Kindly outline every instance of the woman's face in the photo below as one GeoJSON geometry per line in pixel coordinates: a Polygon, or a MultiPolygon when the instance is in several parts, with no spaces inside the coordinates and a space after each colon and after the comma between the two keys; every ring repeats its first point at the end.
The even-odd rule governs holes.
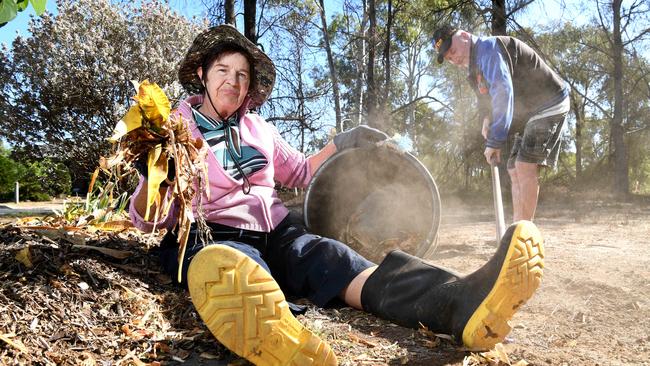
{"type": "MultiPolygon", "coordinates": [[[[248,60],[243,54],[236,52],[230,52],[220,55],[211,65],[204,76],[202,67],[198,68],[197,73],[200,79],[203,81],[205,88],[216,108],[218,113],[221,117],[226,118],[238,110],[247,95],[250,83],[250,66],[248,60]]],[[[203,106],[213,109],[209,100],[205,100],[203,106]]]]}

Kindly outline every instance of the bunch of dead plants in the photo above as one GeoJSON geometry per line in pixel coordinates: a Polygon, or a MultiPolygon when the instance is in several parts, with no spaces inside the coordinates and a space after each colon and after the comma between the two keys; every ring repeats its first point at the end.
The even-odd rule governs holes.
{"type": "Polygon", "coordinates": [[[196,223],[203,240],[208,233],[204,215],[201,210],[201,202],[204,196],[209,198],[209,189],[205,159],[207,148],[202,139],[193,137],[186,120],[182,116],[171,109],[171,104],[164,92],[158,85],[145,80],[141,83],[133,82],[137,95],[133,97],[135,102],[116,126],[109,140],[115,144],[115,150],[111,157],[101,159],[100,166],[106,173],[119,179],[133,173],[136,162],[146,160],[147,172],[146,184],[147,192],[147,207],[144,218],[154,222],[154,231],[158,222],[169,214],[177,215],[179,251],[179,263],[181,263],[192,222],[196,223]],[[168,178],[170,164],[174,164],[175,177],[168,178]],[[170,212],[174,202],[179,206],[176,212],[170,212]],[[198,215],[194,216],[192,208],[193,202],[197,208],[198,215]]]}

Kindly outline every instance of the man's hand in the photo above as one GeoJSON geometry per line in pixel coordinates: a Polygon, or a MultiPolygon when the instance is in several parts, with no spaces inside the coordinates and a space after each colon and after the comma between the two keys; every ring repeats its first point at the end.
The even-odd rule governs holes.
{"type": "Polygon", "coordinates": [[[333,138],[333,142],[336,147],[337,151],[340,151],[351,148],[371,146],[376,144],[378,142],[383,141],[389,138],[387,134],[377,129],[365,125],[361,125],[340,133],[333,138]]]}
{"type": "Polygon", "coordinates": [[[500,163],[500,154],[501,150],[499,149],[492,148],[488,147],[487,146],[484,152],[484,156],[485,156],[487,161],[490,165],[494,165],[500,163]]]}
{"type": "Polygon", "coordinates": [[[487,117],[486,116],[483,120],[482,131],[481,133],[485,140],[489,139],[488,138],[490,124],[490,119],[487,117]]]}

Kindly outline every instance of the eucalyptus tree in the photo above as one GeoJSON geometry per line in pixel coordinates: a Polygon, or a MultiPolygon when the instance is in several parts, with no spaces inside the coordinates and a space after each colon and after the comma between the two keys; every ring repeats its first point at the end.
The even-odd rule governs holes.
{"type": "Polygon", "coordinates": [[[612,188],[613,193],[625,197],[630,191],[628,153],[626,145],[625,136],[630,123],[626,115],[625,106],[625,57],[631,55],[631,51],[635,43],[647,40],[650,35],[650,3],[642,0],[636,0],[624,3],[620,0],[597,1],[597,18],[596,23],[604,34],[607,41],[606,45],[598,50],[609,59],[612,82],[607,86],[613,95],[613,108],[610,120],[610,136],[611,142],[610,151],[614,176],[612,188]]]}
{"type": "Polygon", "coordinates": [[[607,113],[599,101],[599,97],[606,79],[606,75],[603,57],[591,46],[603,40],[602,35],[595,26],[577,27],[567,22],[561,27],[539,35],[536,46],[545,50],[546,60],[570,86],[571,113],[574,117],[572,135],[575,148],[575,182],[578,188],[586,179],[583,175],[585,169],[605,158],[605,156],[597,154],[598,150],[591,145],[597,136],[602,136],[603,132],[597,126],[602,124],[595,123],[603,113],[607,113]]]}
{"type": "Polygon", "coordinates": [[[625,59],[625,64],[626,73],[624,91],[624,113],[626,120],[625,138],[628,155],[628,160],[630,179],[630,189],[632,193],[650,193],[650,75],[650,59],[634,55],[625,59]]]}
{"type": "Polygon", "coordinates": [[[516,16],[526,10],[526,8],[536,0],[475,0],[474,5],[476,7],[477,13],[489,27],[491,35],[497,36],[500,35],[508,35],[508,25],[510,22],[510,29],[517,28],[514,23],[516,23],[516,16]]]}
{"type": "Polygon", "coordinates": [[[1,66],[0,115],[0,136],[16,147],[36,157],[53,156],[67,163],[74,178],[85,177],[96,167],[99,156],[107,153],[110,147],[106,140],[118,119],[125,113],[134,92],[130,80],[148,79],[166,88],[171,97],[179,97],[181,92],[176,80],[178,62],[184,55],[199,27],[171,10],[167,5],[155,1],[116,5],[107,0],[66,1],[58,2],[59,13],[34,19],[30,25],[30,37],[17,37],[1,66]]]}
{"type": "Polygon", "coordinates": [[[368,22],[368,14],[366,1],[343,0],[343,12],[335,13],[330,25],[331,41],[331,47],[339,55],[335,60],[335,65],[340,88],[339,93],[341,100],[341,114],[343,129],[366,122],[366,112],[364,108],[367,97],[366,89],[367,81],[367,63],[368,55],[367,48],[368,40],[367,36],[368,22]]]}
{"type": "Polygon", "coordinates": [[[211,25],[226,24],[230,24],[236,27],[236,5],[235,0],[201,0],[202,5],[206,8],[207,12],[207,16],[209,20],[211,25]]]}
{"type": "MultiPolygon", "coordinates": [[[[624,149],[626,161],[624,170],[633,175],[634,181],[642,185],[644,181],[647,151],[648,109],[650,90],[648,86],[648,60],[634,52],[636,46],[641,46],[638,37],[620,56],[620,68],[624,70],[621,81],[616,81],[615,65],[611,34],[603,30],[603,21],[599,19],[586,26],[578,28],[568,23],[544,37],[540,37],[541,43],[551,56],[549,60],[571,87],[572,112],[575,116],[576,172],[576,183],[582,188],[585,183],[606,180],[616,185],[618,163],[615,159],[616,149],[624,149]],[[613,130],[613,122],[621,117],[623,131],[613,130]],[[617,100],[622,100],[620,116],[616,116],[617,100]],[[612,135],[617,133],[623,134],[617,140],[612,135]]],[[[612,193],[623,194],[627,193],[612,188],[612,193]]],[[[638,184],[629,184],[625,186],[634,187],[638,184]]]]}
{"type": "Polygon", "coordinates": [[[337,68],[334,59],[334,53],[331,44],[324,0],[319,0],[318,4],[319,6],[319,13],[321,21],[321,30],[323,42],[323,47],[325,48],[325,52],[327,56],[329,71],[331,81],[333,97],[336,124],[335,124],[337,132],[342,132],[344,129],[341,113],[341,102],[337,68]]]}
{"type": "MultiPolygon", "coordinates": [[[[335,115],[332,111],[331,102],[333,84],[329,75],[326,53],[322,41],[320,7],[317,1],[273,0],[265,3],[264,17],[260,20],[261,40],[267,52],[274,62],[277,70],[276,86],[264,112],[266,120],[276,123],[281,133],[291,141],[296,141],[299,148],[303,151],[312,150],[320,147],[326,126],[335,115]]],[[[335,127],[332,123],[329,127],[335,127]]]]}

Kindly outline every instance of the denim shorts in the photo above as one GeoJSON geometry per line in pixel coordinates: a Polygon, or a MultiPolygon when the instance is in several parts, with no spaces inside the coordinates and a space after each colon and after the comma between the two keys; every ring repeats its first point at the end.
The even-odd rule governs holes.
{"type": "Polygon", "coordinates": [[[561,135],[568,111],[557,114],[547,115],[541,118],[538,115],[532,116],[526,124],[523,133],[523,137],[520,133],[516,133],[511,140],[511,149],[507,164],[507,169],[513,169],[516,161],[531,163],[535,163],[539,165],[554,168],[557,162],[559,156],[561,141],[561,135]]]}
{"type": "MultiPolygon", "coordinates": [[[[272,275],[288,299],[306,298],[316,305],[323,307],[336,298],[357,275],[374,264],[341,242],[309,233],[306,229],[302,216],[291,211],[272,232],[266,233],[240,229],[209,223],[212,240],[205,245],[218,244],[227,245],[240,251],[254,260],[272,275]]],[[[169,232],[161,243],[161,263],[163,270],[175,279],[178,268],[178,247],[174,233],[169,232]]],[[[197,231],[193,225],[189,237],[184,260],[181,284],[187,286],[187,270],[192,259],[204,246],[197,238],[197,231]]]]}

